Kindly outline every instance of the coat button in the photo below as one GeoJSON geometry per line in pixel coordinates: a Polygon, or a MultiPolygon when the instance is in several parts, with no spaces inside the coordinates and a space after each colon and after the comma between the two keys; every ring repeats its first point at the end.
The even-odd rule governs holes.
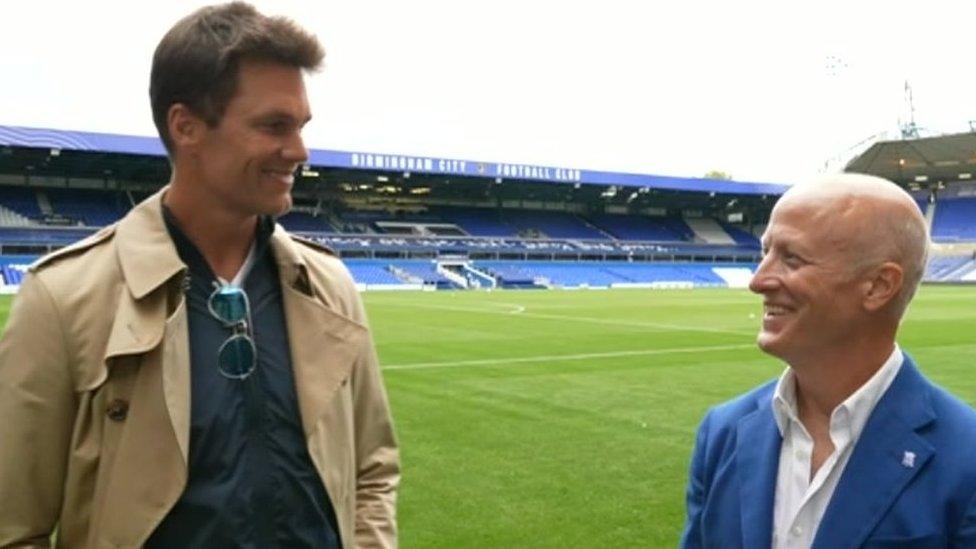
{"type": "Polygon", "coordinates": [[[116,399],[107,404],[106,413],[108,418],[114,421],[122,421],[126,419],[129,407],[129,403],[127,401],[120,399],[116,399]]]}

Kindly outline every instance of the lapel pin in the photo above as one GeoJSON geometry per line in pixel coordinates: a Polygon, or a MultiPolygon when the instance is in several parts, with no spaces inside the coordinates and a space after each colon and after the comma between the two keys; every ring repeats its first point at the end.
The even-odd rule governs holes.
{"type": "Polygon", "coordinates": [[[905,451],[903,455],[901,463],[904,467],[908,468],[912,468],[915,466],[915,462],[916,454],[910,451],[905,451]]]}

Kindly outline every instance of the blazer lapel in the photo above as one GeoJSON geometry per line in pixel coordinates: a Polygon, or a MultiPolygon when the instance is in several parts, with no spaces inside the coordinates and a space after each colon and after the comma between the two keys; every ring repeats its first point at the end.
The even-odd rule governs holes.
{"type": "Polygon", "coordinates": [[[742,540],[742,547],[751,548],[771,547],[773,521],[772,523],[776,479],[782,439],[773,416],[769,398],[758,402],[759,409],[739,421],[737,428],[736,469],[740,490],[740,509],[742,540]]]}
{"type": "Polygon", "coordinates": [[[844,546],[859,546],[872,531],[904,489],[934,455],[934,448],[915,431],[935,419],[927,385],[907,354],[901,370],[870,416],[840,479],[820,524],[813,547],[823,549],[844,546]]]}

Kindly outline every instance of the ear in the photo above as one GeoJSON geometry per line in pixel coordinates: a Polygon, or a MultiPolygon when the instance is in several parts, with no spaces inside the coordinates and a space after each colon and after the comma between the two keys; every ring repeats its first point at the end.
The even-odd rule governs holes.
{"type": "Polygon", "coordinates": [[[865,281],[865,292],[862,305],[870,312],[876,312],[882,309],[898,296],[904,284],[904,273],[902,268],[898,263],[888,261],[873,269],[865,281]]]}
{"type": "Polygon", "coordinates": [[[191,147],[199,142],[203,138],[206,125],[205,121],[192,112],[184,103],[176,103],[171,105],[167,113],[167,121],[170,137],[176,150],[180,150],[182,148],[191,147]]]}

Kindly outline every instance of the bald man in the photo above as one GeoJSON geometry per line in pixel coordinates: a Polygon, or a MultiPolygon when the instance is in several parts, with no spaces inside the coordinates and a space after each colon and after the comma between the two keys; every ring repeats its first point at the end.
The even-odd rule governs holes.
{"type": "Polygon", "coordinates": [[[687,493],[687,520],[681,546],[688,548],[895,548],[976,547],[976,412],[924,378],[911,358],[896,345],[896,331],[923,274],[928,246],[926,223],[910,195],[889,181],[867,176],[843,174],[793,187],[777,202],[762,240],[764,256],[749,287],[764,299],[758,347],[789,365],[780,378],[709,411],[698,430],[687,493]]]}

